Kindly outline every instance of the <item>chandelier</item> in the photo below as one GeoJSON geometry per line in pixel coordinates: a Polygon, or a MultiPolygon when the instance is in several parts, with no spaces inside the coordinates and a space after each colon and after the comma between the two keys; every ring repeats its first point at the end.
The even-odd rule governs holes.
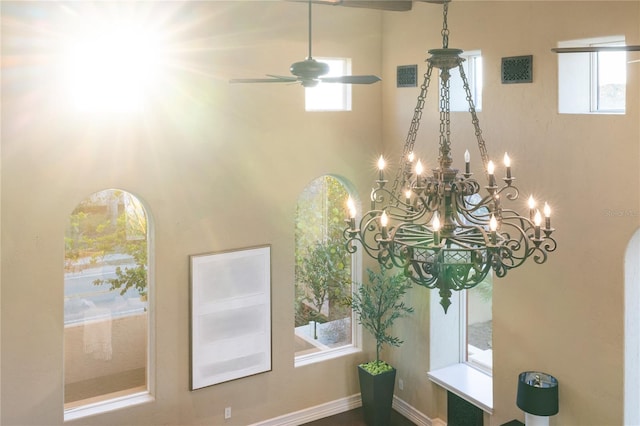
{"type": "Polygon", "coordinates": [[[444,0],[443,41],[443,48],[429,50],[428,66],[403,150],[400,164],[392,184],[387,180],[385,159],[381,156],[378,162],[378,175],[371,193],[371,209],[356,223],[357,214],[354,201],[350,198],[347,203],[348,217],[344,234],[348,251],[353,254],[359,246],[384,268],[402,268],[406,276],[418,285],[439,290],[440,302],[446,314],[452,292],[472,288],[482,282],[492,270],[497,277],[504,277],[508,271],[521,265],[531,257],[536,264],[545,263],[548,254],[556,249],[556,241],[552,238],[551,211],[546,202],[541,213],[532,195],[528,200],[528,214],[523,215],[503,204],[519,200],[519,190],[515,185],[509,155],[504,154],[505,173],[499,184],[495,174],[495,164],[489,160],[468,82],[463,67],[462,50],[448,47],[449,30],[447,24],[448,0],[444,0]],[[458,68],[462,81],[487,181],[484,188],[472,177],[469,151],[464,153],[465,167],[464,174],[452,167],[450,128],[450,69],[458,68]],[[440,113],[438,166],[427,177],[422,163],[414,153],[414,145],[434,67],[440,70],[440,113]]]}

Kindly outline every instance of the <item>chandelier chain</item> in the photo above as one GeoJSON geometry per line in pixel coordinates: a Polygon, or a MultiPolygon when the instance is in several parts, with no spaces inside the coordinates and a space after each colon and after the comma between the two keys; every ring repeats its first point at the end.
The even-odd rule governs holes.
{"type": "Polygon", "coordinates": [[[411,166],[408,161],[409,154],[414,151],[416,137],[418,132],[427,94],[433,68],[432,64],[429,64],[428,68],[424,75],[424,79],[421,87],[421,91],[417,99],[417,104],[414,110],[414,114],[410,126],[405,142],[399,168],[398,168],[392,189],[392,194],[398,194],[400,184],[403,186],[407,184],[402,177],[406,176],[404,172],[406,168],[411,166]]]}
{"type": "Polygon", "coordinates": [[[469,106],[468,110],[472,117],[472,123],[474,127],[479,150],[486,175],[489,159],[485,142],[482,135],[482,131],[479,124],[479,120],[477,115],[473,98],[467,78],[462,64],[459,67],[459,71],[462,79],[463,85],[466,95],[466,99],[469,106]]]}
{"type": "Polygon", "coordinates": [[[449,35],[448,22],[447,24],[448,8],[448,3],[449,2],[445,1],[443,6],[443,27],[441,33],[441,34],[443,38],[443,48],[448,48],[449,35]]]}

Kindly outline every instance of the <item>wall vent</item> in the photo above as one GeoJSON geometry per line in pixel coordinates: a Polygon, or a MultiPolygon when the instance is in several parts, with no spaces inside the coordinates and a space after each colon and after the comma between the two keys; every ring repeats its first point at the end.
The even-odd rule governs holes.
{"type": "Polygon", "coordinates": [[[397,66],[397,87],[417,87],[417,65],[404,65],[402,66],[397,66]]]}
{"type": "Polygon", "coordinates": [[[532,55],[520,56],[502,58],[502,65],[501,72],[503,84],[524,83],[530,83],[533,81],[532,74],[532,55]]]}

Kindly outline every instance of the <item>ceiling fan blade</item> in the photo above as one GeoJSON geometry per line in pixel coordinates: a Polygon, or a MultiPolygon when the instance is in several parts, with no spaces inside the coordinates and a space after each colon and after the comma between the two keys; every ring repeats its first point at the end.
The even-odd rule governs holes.
{"type": "Polygon", "coordinates": [[[314,3],[338,6],[356,7],[391,11],[408,11],[412,9],[412,0],[310,0],[314,3]]]}
{"type": "Polygon", "coordinates": [[[372,75],[354,75],[352,76],[347,76],[325,77],[320,77],[319,80],[324,83],[331,83],[354,84],[372,84],[377,82],[381,80],[378,76],[372,75]]]}
{"type": "Polygon", "coordinates": [[[350,7],[358,7],[363,8],[376,9],[388,11],[408,11],[412,9],[412,0],[343,0],[339,2],[340,5],[350,7]]]}
{"type": "Polygon", "coordinates": [[[556,53],[588,53],[601,52],[624,51],[640,51],[640,45],[625,45],[621,46],[593,46],[571,47],[564,47],[552,48],[551,50],[556,53]]]}
{"type": "Polygon", "coordinates": [[[242,78],[230,79],[228,83],[288,83],[295,82],[298,80],[295,78],[288,78],[290,77],[283,78],[276,76],[271,77],[273,78],[242,78]]]}
{"type": "Polygon", "coordinates": [[[294,76],[283,76],[279,75],[267,74],[268,77],[275,78],[292,82],[298,81],[298,78],[294,76]]]}

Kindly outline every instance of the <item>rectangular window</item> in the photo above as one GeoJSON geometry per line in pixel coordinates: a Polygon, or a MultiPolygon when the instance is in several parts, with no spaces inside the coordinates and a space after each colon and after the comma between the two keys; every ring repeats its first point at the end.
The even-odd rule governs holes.
{"type": "MultiPolygon", "coordinates": [[[[351,111],[351,84],[327,83],[319,83],[317,86],[305,88],[305,111],[351,111]]],[[[329,65],[329,72],[324,76],[339,76],[351,74],[351,60],[347,58],[314,58],[318,61],[329,65]]]]}
{"type": "MultiPolygon", "coordinates": [[[[605,52],[558,53],[558,104],[560,113],[579,114],[599,113],[610,114],[624,114],[626,107],[626,52],[622,51],[605,52]]],[[[623,36],[606,37],[566,41],[558,43],[558,47],[615,46],[626,44],[623,36]]]]}
{"type": "MultiPolygon", "coordinates": [[[[476,111],[481,111],[482,107],[482,83],[483,79],[482,68],[482,58],[480,50],[465,52],[460,56],[465,60],[462,64],[468,82],[471,95],[476,111]]],[[[454,111],[465,112],[469,110],[469,103],[467,99],[467,95],[464,89],[462,79],[458,68],[454,68],[450,70],[450,111],[454,111]]]]}

